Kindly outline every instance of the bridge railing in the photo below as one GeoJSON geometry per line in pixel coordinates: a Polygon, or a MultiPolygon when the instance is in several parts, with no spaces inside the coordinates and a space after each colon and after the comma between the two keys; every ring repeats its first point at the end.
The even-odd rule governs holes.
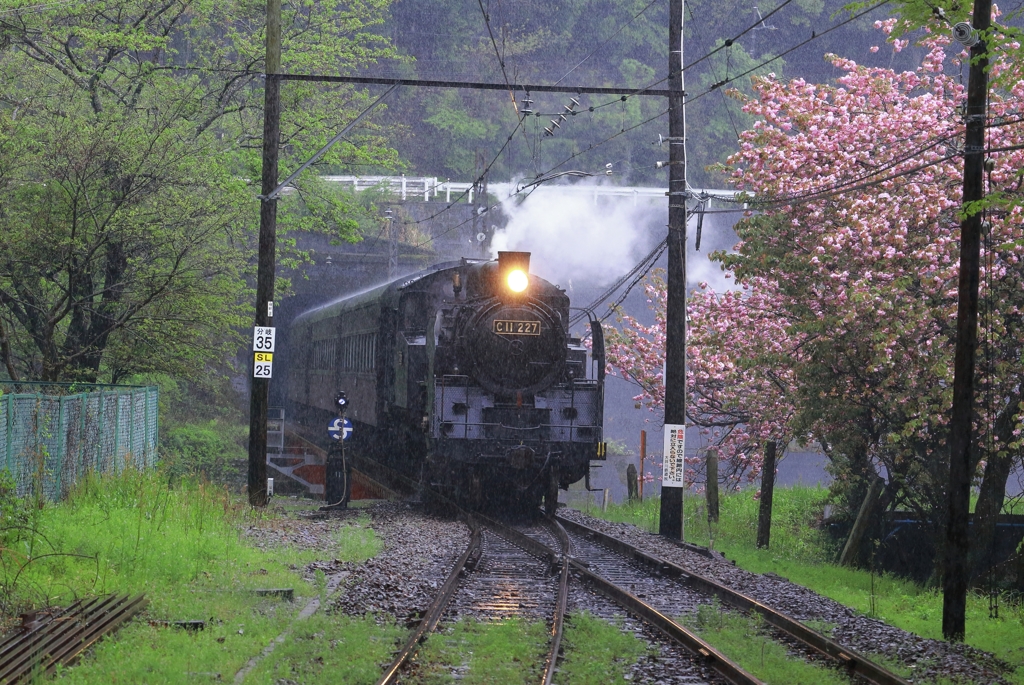
{"type": "Polygon", "coordinates": [[[474,183],[456,183],[434,177],[378,176],[336,176],[330,175],[321,177],[325,182],[336,183],[352,188],[356,192],[374,188],[381,188],[405,201],[411,198],[421,198],[425,201],[437,201],[452,202],[452,197],[472,204],[474,197],[474,183]]]}
{"type": "MultiPolygon", "coordinates": [[[[451,203],[453,199],[473,204],[475,184],[453,182],[432,177],[410,177],[404,176],[321,176],[322,180],[352,188],[356,192],[379,187],[404,201],[418,199],[451,203]]],[[[631,198],[635,206],[642,200],[647,201],[656,200],[664,203],[667,195],[667,187],[620,186],[609,184],[558,184],[542,186],[534,189],[542,194],[550,192],[591,198],[596,202],[601,198],[617,197],[622,198],[631,198]]],[[[721,202],[736,202],[737,191],[729,189],[691,189],[693,200],[702,197],[721,202]]],[[[517,184],[505,182],[494,182],[489,185],[490,192],[500,198],[510,197],[517,192],[517,184]]],[[[744,204],[739,211],[748,208],[744,204]]]]}

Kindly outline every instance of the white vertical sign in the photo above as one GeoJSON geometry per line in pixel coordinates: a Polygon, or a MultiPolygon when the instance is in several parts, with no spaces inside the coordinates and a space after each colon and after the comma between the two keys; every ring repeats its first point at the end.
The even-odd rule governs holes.
{"type": "Polygon", "coordinates": [[[260,327],[258,326],[254,328],[253,341],[253,352],[274,352],[275,342],[275,327],[260,327]]]}
{"type": "Polygon", "coordinates": [[[664,424],[664,449],[662,487],[684,487],[685,424],[664,424]]]}

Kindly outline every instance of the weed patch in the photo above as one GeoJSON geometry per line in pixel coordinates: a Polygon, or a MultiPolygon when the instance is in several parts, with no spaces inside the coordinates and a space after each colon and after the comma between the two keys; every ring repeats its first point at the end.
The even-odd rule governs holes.
{"type": "Polygon", "coordinates": [[[261,683],[299,682],[304,685],[373,684],[381,677],[381,664],[390,662],[397,644],[407,635],[406,629],[392,625],[381,626],[371,617],[356,618],[342,615],[315,615],[308,620],[296,626],[285,642],[281,645],[246,678],[247,683],[261,683]]]}
{"type": "Polygon", "coordinates": [[[426,685],[437,685],[453,682],[453,671],[459,674],[458,682],[468,685],[503,685],[507,683],[535,682],[543,671],[543,656],[549,640],[544,622],[529,623],[516,619],[495,623],[484,623],[468,620],[462,620],[445,630],[432,635],[423,648],[420,659],[423,665],[419,670],[417,681],[426,685]]]}
{"type": "Polygon", "coordinates": [[[706,604],[700,606],[696,615],[683,617],[681,621],[692,628],[702,637],[745,670],[769,685],[849,685],[849,677],[823,665],[805,661],[801,655],[790,655],[784,645],[774,640],[767,632],[763,621],[757,616],[750,617],[721,609],[717,604],[712,605],[706,604]]]}
{"type": "MultiPolygon", "coordinates": [[[[756,534],[759,503],[749,491],[724,494],[721,498],[720,522],[708,524],[702,498],[688,495],[684,502],[684,532],[687,542],[713,547],[745,569],[757,573],[775,573],[860,612],[926,638],[941,639],[942,594],[899,577],[834,565],[837,549],[817,527],[828,492],[823,488],[796,486],[776,489],[773,504],[773,520],[770,549],[756,549],[756,534]]],[[[987,595],[973,593],[968,596],[967,615],[967,644],[993,654],[1016,667],[1016,672],[1004,676],[1011,682],[1024,685],[1024,604],[1003,599],[998,618],[989,618],[987,595]]],[[[652,532],[657,530],[660,499],[650,498],[643,502],[609,506],[605,513],[592,506],[582,508],[587,514],[613,521],[631,523],[652,532]]],[[[903,670],[909,677],[914,671],[903,670]]]]}
{"type": "Polygon", "coordinates": [[[647,652],[647,645],[631,633],[624,632],[620,627],[586,613],[568,616],[563,639],[565,656],[559,670],[560,680],[577,685],[626,685],[625,675],[636,661],[647,652]]]}
{"type": "Polygon", "coordinates": [[[362,561],[377,551],[379,545],[365,519],[355,519],[340,527],[334,538],[335,547],[313,551],[281,544],[268,551],[255,548],[239,530],[244,527],[271,528],[277,523],[272,513],[251,514],[247,505],[224,490],[194,479],[180,479],[171,487],[163,473],[127,471],[117,476],[93,477],[81,483],[65,503],[23,509],[27,524],[6,533],[6,544],[0,552],[0,583],[4,614],[9,617],[27,608],[69,604],[77,598],[114,592],[145,593],[150,602],[148,610],[111,639],[101,641],[78,666],[61,671],[62,678],[75,683],[193,683],[218,678],[226,680],[292,624],[299,610],[322,589],[302,579],[301,568],[313,560],[338,558],[344,561],[362,561]],[[271,587],[293,587],[296,601],[254,595],[253,590],[271,587]],[[164,626],[161,621],[204,620],[205,628],[197,633],[164,626]]]}

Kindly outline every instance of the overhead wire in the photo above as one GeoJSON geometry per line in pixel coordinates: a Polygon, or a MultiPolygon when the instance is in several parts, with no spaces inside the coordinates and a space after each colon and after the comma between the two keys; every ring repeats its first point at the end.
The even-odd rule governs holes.
{"type": "MultiPolygon", "coordinates": [[[[861,178],[869,178],[877,174],[878,170],[859,178],[842,183],[837,183],[825,188],[790,196],[759,200],[755,198],[733,199],[723,198],[724,201],[740,202],[758,207],[774,206],[796,204],[819,199],[825,199],[840,194],[868,188],[918,172],[930,167],[960,156],[961,152],[954,152],[934,160],[920,164],[909,169],[880,178],[858,183],[861,178]]],[[[894,168],[900,164],[950,139],[952,136],[935,140],[928,145],[911,153],[880,168],[882,170],[894,168]]]]}
{"type": "MultiPolygon", "coordinates": [[[[766,60],[739,75],[726,79],[726,84],[753,72],[807,44],[851,22],[888,3],[891,0],[881,0],[867,9],[851,16],[821,32],[812,32],[811,37],[766,60]]],[[[620,135],[652,121],[668,113],[667,109],[657,115],[620,131],[596,143],[592,143],[585,149],[574,153],[557,164],[549,168],[538,176],[544,176],[556,170],[573,159],[611,141],[620,135]]],[[[740,37],[759,25],[788,4],[792,0],[786,0],[776,8],[732,39],[728,40],[721,46],[707,53],[702,57],[684,66],[681,70],[684,72],[730,45],[740,37]]],[[[617,103],[667,81],[669,77],[665,77],[618,99],[592,107],[591,111],[617,103]]],[[[692,98],[687,97],[686,103],[689,104],[724,84],[720,82],[692,98]]]]}
{"type": "MultiPolygon", "coordinates": [[[[717,84],[696,96],[692,97],[686,96],[688,104],[723,85],[756,71],[816,39],[821,37],[857,19],[890,2],[890,0],[882,0],[874,5],[832,26],[820,33],[812,31],[811,37],[768,59],[753,68],[717,84]]],[[[722,50],[732,46],[739,38],[760,25],[767,19],[787,5],[791,0],[787,0],[776,8],[731,39],[727,39],[723,44],[682,67],[681,71],[685,73],[700,63],[710,58],[722,50]]],[[[591,111],[616,104],[621,101],[638,95],[668,81],[675,73],[670,74],[618,98],[592,107],[591,111]]]]}
{"type": "Polygon", "coordinates": [[[660,257],[666,248],[667,239],[660,242],[653,250],[644,257],[629,271],[612,284],[588,305],[579,309],[581,313],[571,316],[568,322],[568,326],[573,326],[583,320],[588,314],[597,319],[596,309],[633,277],[633,282],[627,289],[624,295],[619,298],[616,303],[609,307],[609,312],[597,320],[604,321],[614,308],[620,304],[639,280],[643,278],[660,257]]]}
{"type": "MultiPolygon", "coordinates": [[[[740,137],[738,129],[723,90],[722,95],[724,110],[738,141],[740,137]]],[[[702,51],[706,52],[707,50],[703,42],[702,33],[698,30],[695,35],[700,44],[702,51]]],[[[692,22],[697,22],[694,16],[689,2],[684,2],[684,6],[689,14],[692,22]]],[[[717,79],[713,64],[711,67],[712,77],[717,79]]],[[[728,76],[728,67],[725,75],[728,76]]]]}
{"type": "Polygon", "coordinates": [[[490,22],[490,18],[488,13],[483,6],[483,0],[477,0],[493,47],[505,82],[515,111],[518,119],[519,117],[519,109],[512,86],[507,74],[504,60],[497,45],[490,22]]]}
{"type": "MultiPolygon", "coordinates": [[[[526,118],[521,118],[504,143],[488,164],[485,167],[482,173],[478,175],[471,187],[477,186],[489,172],[491,168],[497,161],[511,142],[517,132],[521,129],[526,118]]],[[[429,216],[411,223],[418,224],[429,221],[443,214],[448,211],[457,204],[459,200],[467,195],[471,191],[468,189],[458,195],[453,202],[447,204],[444,208],[429,216]]],[[[414,247],[420,247],[435,239],[444,235],[469,222],[473,217],[449,228],[442,232],[414,245],[414,247]]],[[[495,207],[488,207],[487,211],[495,207]]]]}
{"type": "Polygon", "coordinates": [[[692,97],[687,98],[688,105],[718,88],[750,74],[787,55],[815,40],[863,16],[888,3],[891,0],[882,0],[874,5],[832,26],[820,33],[813,31],[810,37],[792,46],[784,51],[737,75],[714,84],[706,90],[692,97]]]}
{"type": "Polygon", "coordinates": [[[652,0],[623,24],[612,34],[589,53],[579,62],[565,73],[554,85],[558,85],[576,69],[583,64],[606,45],[620,33],[642,15],[659,0],[652,0]]]}

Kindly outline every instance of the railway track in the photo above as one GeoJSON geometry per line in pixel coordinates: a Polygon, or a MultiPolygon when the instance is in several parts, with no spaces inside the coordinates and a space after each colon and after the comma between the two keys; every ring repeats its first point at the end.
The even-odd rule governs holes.
{"type": "Polygon", "coordinates": [[[470,517],[471,540],[454,565],[446,580],[401,649],[378,681],[378,685],[397,683],[411,670],[419,647],[444,619],[453,623],[463,616],[471,616],[480,621],[502,621],[516,616],[531,620],[548,620],[550,627],[548,648],[542,675],[537,682],[551,685],[559,653],[568,593],[569,567],[567,554],[568,538],[563,541],[563,552],[558,563],[548,554],[537,556],[515,542],[510,532],[493,523],[482,524],[476,517],[470,517]]]}
{"type": "MultiPolygon", "coordinates": [[[[542,525],[509,526],[475,515],[470,519],[471,539],[432,602],[378,682],[383,685],[415,679],[415,670],[423,666],[415,660],[419,647],[440,624],[468,616],[481,621],[499,621],[514,617],[549,622],[549,640],[541,674],[535,681],[547,685],[555,681],[561,651],[561,641],[572,578],[582,580],[606,598],[604,608],[596,613],[609,618],[629,613],[639,619],[625,624],[624,628],[636,632],[645,632],[651,642],[670,641],[661,651],[668,656],[659,667],[665,682],[692,683],[733,683],[737,685],[759,685],[760,681],[744,671],[709,644],[662,612],[618,585],[589,570],[587,565],[570,554],[571,537],[557,521],[550,520],[542,525]]],[[[602,605],[590,598],[586,603],[589,608],[602,605]]]]}
{"type": "Polygon", "coordinates": [[[857,652],[841,645],[785,614],[715,581],[643,551],[628,543],[574,521],[559,517],[558,522],[569,530],[573,552],[589,562],[590,568],[620,585],[631,584],[664,612],[676,616],[694,612],[697,605],[716,599],[733,610],[758,615],[776,631],[776,637],[789,644],[797,646],[809,658],[822,659],[865,682],[877,685],[908,685],[907,681],[876,664],[857,652]]]}
{"type": "Polygon", "coordinates": [[[773,637],[808,660],[826,663],[849,673],[854,681],[885,685],[908,685],[907,681],[783,613],[711,579],[646,552],[626,542],[561,516],[542,525],[508,526],[482,516],[462,514],[472,521],[473,539],[398,656],[379,683],[394,683],[415,654],[416,648],[443,619],[451,623],[466,615],[482,621],[497,621],[514,616],[547,621],[550,627],[550,644],[544,667],[543,684],[550,685],[557,670],[562,630],[572,577],[605,598],[604,604],[584,601],[592,613],[608,618],[630,615],[650,637],[659,634],[672,644],[661,649],[684,651],[694,657],[693,668],[677,675],[671,682],[708,682],[708,668],[724,682],[752,684],[759,681],[672,617],[692,616],[700,605],[717,601],[729,610],[762,617],[773,637]]]}

